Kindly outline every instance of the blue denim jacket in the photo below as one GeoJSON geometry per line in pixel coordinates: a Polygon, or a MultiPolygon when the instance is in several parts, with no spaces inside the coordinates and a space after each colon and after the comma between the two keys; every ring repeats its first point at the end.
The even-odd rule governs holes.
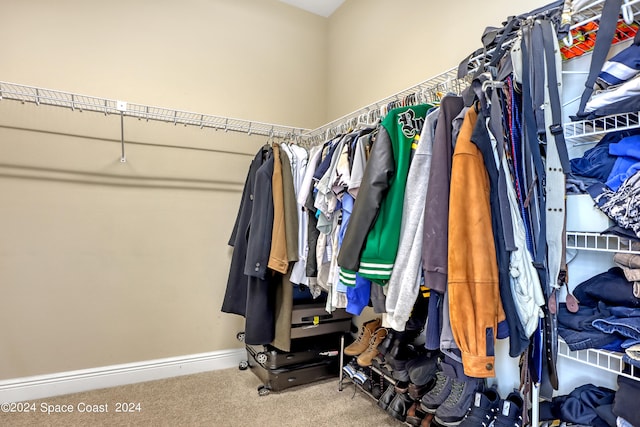
{"type": "Polygon", "coordinates": [[[612,316],[604,319],[596,319],[591,323],[595,328],[606,333],[616,333],[628,339],[621,345],[624,349],[636,344],[640,344],[640,309],[636,309],[625,307],[612,307],[611,312],[612,316]]]}
{"type": "Polygon", "coordinates": [[[616,333],[607,333],[597,329],[593,325],[594,320],[611,317],[611,311],[604,303],[600,302],[596,307],[580,306],[578,312],[572,313],[568,311],[564,303],[560,304],[557,315],[558,325],[558,332],[567,344],[571,351],[576,351],[591,348],[602,349],[616,351],[621,351],[624,338],[616,333]]]}

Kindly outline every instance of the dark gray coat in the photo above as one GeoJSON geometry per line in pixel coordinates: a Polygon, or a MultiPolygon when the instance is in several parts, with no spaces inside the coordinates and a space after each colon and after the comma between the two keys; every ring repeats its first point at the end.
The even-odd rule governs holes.
{"type": "Polygon", "coordinates": [[[273,340],[275,335],[275,293],[277,286],[272,271],[266,269],[270,251],[273,222],[272,180],[274,161],[271,148],[266,146],[259,151],[251,165],[245,186],[238,216],[232,237],[235,237],[233,258],[222,311],[243,315],[245,319],[245,343],[252,345],[270,344],[273,340]]]}
{"type": "Polygon", "coordinates": [[[270,155],[271,149],[267,146],[263,146],[255,156],[249,168],[238,212],[232,233],[228,243],[234,250],[232,256],[230,270],[228,278],[225,296],[223,301],[222,310],[224,312],[245,316],[246,312],[247,286],[247,277],[244,273],[245,261],[247,254],[248,241],[251,216],[253,208],[255,179],[258,170],[270,155]]]}

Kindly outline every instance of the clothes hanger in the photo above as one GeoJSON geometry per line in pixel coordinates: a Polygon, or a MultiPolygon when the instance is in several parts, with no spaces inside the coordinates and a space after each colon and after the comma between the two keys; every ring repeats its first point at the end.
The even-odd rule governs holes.
{"type": "Polygon", "coordinates": [[[356,126],[358,129],[366,125],[366,122],[369,111],[368,107],[366,111],[366,112],[363,113],[357,116],[357,122],[356,126]]]}
{"type": "Polygon", "coordinates": [[[379,109],[377,108],[369,111],[366,119],[367,125],[372,125],[376,122],[379,111],[379,109]]]}
{"type": "Polygon", "coordinates": [[[274,128],[272,127],[269,133],[268,139],[267,140],[267,144],[273,144],[274,140],[274,128]]]}

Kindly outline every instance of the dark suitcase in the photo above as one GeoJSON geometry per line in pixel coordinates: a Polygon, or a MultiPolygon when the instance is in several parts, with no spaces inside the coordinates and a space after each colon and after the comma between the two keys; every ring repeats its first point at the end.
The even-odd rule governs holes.
{"type": "Polygon", "coordinates": [[[289,352],[282,351],[275,347],[270,345],[259,346],[247,345],[247,360],[252,358],[266,369],[276,369],[293,365],[298,365],[302,363],[318,362],[330,358],[335,358],[339,356],[340,350],[340,340],[342,333],[317,336],[295,339],[291,341],[291,347],[289,352]]]}
{"type": "Polygon", "coordinates": [[[320,303],[300,304],[293,305],[291,327],[291,339],[335,333],[343,333],[350,332],[352,315],[348,313],[343,309],[337,309],[330,313],[326,312],[324,302],[320,303]]]}
{"type": "Polygon", "coordinates": [[[297,364],[275,369],[267,369],[255,360],[254,356],[249,356],[248,361],[249,367],[253,372],[263,383],[258,389],[259,396],[263,396],[269,394],[272,390],[277,392],[292,387],[310,383],[328,378],[337,377],[339,369],[339,362],[338,357],[328,358],[324,360],[305,363],[297,364]]]}
{"type": "MultiPolygon", "coordinates": [[[[291,331],[291,346],[290,351],[284,352],[270,345],[257,346],[251,345],[246,345],[247,359],[240,364],[240,369],[250,368],[263,383],[258,389],[259,395],[265,395],[272,391],[279,391],[287,388],[337,376],[340,369],[340,337],[351,330],[351,315],[343,309],[338,309],[331,313],[326,313],[324,301],[297,303],[292,306],[291,331]]],[[[238,333],[238,339],[243,341],[242,337],[243,333],[238,333]]]]}

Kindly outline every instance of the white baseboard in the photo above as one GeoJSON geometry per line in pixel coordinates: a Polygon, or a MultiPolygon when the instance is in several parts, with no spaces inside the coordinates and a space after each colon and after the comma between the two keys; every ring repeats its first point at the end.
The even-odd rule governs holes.
{"type": "Polygon", "coordinates": [[[246,349],[232,349],[219,351],[139,362],[73,371],[19,378],[7,380],[0,380],[0,402],[21,402],[79,392],[161,379],[227,368],[236,367],[242,360],[246,360],[246,349]]]}

